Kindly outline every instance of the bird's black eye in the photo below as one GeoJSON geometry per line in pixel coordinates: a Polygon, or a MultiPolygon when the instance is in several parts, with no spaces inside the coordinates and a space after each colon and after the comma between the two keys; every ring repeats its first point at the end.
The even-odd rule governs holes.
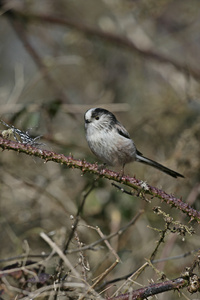
{"type": "Polygon", "coordinates": [[[96,116],[95,119],[98,120],[99,120],[99,116],[96,116]]]}

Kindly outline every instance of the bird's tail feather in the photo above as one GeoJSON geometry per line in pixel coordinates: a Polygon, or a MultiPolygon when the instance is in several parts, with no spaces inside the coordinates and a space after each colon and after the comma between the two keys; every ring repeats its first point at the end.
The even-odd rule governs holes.
{"type": "Polygon", "coordinates": [[[184,178],[184,176],[179,173],[172,170],[152,160],[143,156],[144,155],[136,154],[136,161],[149,165],[162,171],[163,172],[164,172],[173,177],[178,178],[176,177],[180,177],[184,178]]]}

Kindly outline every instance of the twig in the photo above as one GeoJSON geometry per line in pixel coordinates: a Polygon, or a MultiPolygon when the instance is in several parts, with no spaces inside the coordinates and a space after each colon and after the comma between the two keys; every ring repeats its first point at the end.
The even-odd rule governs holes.
{"type": "MultiPolygon", "coordinates": [[[[95,245],[96,245],[102,242],[103,241],[108,240],[118,235],[119,236],[123,234],[130,226],[134,225],[139,218],[144,212],[145,211],[141,210],[135,215],[137,216],[134,216],[130,222],[129,222],[124,226],[117,231],[106,236],[105,235],[100,239],[94,242],[79,249],[79,250],[83,251],[84,250],[93,249],[95,245]]],[[[77,253],[78,248],[77,250],[75,250],[77,253]]],[[[73,251],[74,253],[74,250],[70,250],[73,251]]]]}
{"type": "MultiPolygon", "coordinates": [[[[186,268],[186,270],[180,277],[173,280],[170,280],[159,283],[152,284],[146,287],[136,290],[114,297],[111,297],[107,299],[110,300],[138,300],[147,299],[147,297],[161,293],[171,290],[178,290],[183,288],[187,286],[190,293],[194,293],[200,291],[200,279],[197,275],[193,273],[194,269],[199,265],[200,259],[200,255],[197,255],[197,256],[194,260],[191,266],[186,268]]],[[[147,264],[147,265],[151,263],[150,260],[147,264]]]]}
{"type": "MultiPolygon", "coordinates": [[[[94,245],[95,247],[98,243],[99,244],[105,240],[108,240],[116,236],[116,235],[120,236],[121,235],[131,226],[135,224],[135,223],[138,219],[144,212],[143,210],[142,210],[137,213],[137,214],[131,221],[117,231],[94,242],[88,245],[78,248],[79,249],[67,250],[66,249],[65,254],[70,254],[82,251],[89,250],[95,250],[94,245]]],[[[9,261],[27,258],[44,258],[49,257],[50,253],[46,253],[48,254],[29,255],[26,255],[26,254],[13,257],[5,259],[1,259],[0,262],[0,263],[9,261]]],[[[55,256],[55,253],[54,254],[55,256]]]]}
{"type": "MultiPolygon", "coordinates": [[[[73,158],[73,156],[65,156],[62,154],[58,154],[52,151],[38,149],[29,145],[25,145],[11,141],[0,138],[0,147],[4,150],[11,150],[11,149],[20,153],[24,153],[28,155],[35,156],[45,160],[46,162],[53,161],[57,163],[64,164],[70,168],[78,168],[84,173],[88,172],[99,176],[116,182],[121,183],[132,188],[136,190],[136,191],[141,190],[141,185],[144,183],[134,177],[126,176],[120,177],[119,173],[107,169],[99,170],[98,164],[91,164],[83,160],[78,160],[73,158]]],[[[190,221],[194,220],[200,224],[200,212],[194,209],[188,204],[183,202],[181,199],[167,193],[155,187],[146,184],[146,188],[143,191],[143,195],[149,195],[153,197],[156,197],[164,201],[169,205],[178,209],[190,217],[190,221]]],[[[141,196],[142,199],[145,198],[141,196]]]]}
{"type": "Polygon", "coordinates": [[[25,265],[20,266],[20,267],[5,269],[1,271],[0,272],[0,277],[5,276],[3,275],[15,273],[21,271],[25,272],[30,273],[35,277],[37,277],[37,275],[33,272],[29,271],[29,269],[32,269],[43,264],[44,262],[42,261],[40,262],[36,262],[23,266],[25,265]]]}
{"type": "MultiPolygon", "coordinates": [[[[43,293],[48,292],[48,294],[47,294],[48,296],[50,291],[54,293],[55,293],[55,289],[60,287],[60,284],[56,283],[52,284],[54,285],[50,285],[42,287],[33,292],[29,292],[25,291],[28,296],[26,297],[21,298],[21,300],[26,300],[35,299],[37,297],[41,296],[42,293],[44,298],[45,295],[43,293]]],[[[85,284],[84,283],[70,282],[65,282],[67,283],[62,283],[62,287],[69,288],[85,288],[85,284]]]]}
{"type": "MultiPolygon", "coordinates": [[[[83,198],[77,212],[75,220],[73,226],[72,224],[72,229],[70,233],[69,237],[63,251],[65,254],[73,237],[78,225],[80,213],[82,212],[85,202],[88,196],[93,189],[94,187],[94,181],[93,184],[90,188],[85,194],[84,192],[83,198]]],[[[61,272],[63,260],[61,259],[60,259],[58,268],[57,277],[58,275],[57,282],[60,283],[61,279],[61,272]]],[[[58,295],[59,294],[55,293],[54,300],[56,300],[58,295]]],[[[62,281],[64,281],[66,276],[65,275],[62,279],[62,281]]]]}
{"type": "MultiPolygon", "coordinates": [[[[120,259],[117,253],[116,252],[111,246],[107,239],[104,240],[104,241],[106,245],[111,252],[115,257],[117,262],[120,262],[120,259]]],[[[96,229],[102,239],[105,238],[104,234],[102,233],[99,227],[96,228],[96,229]]]]}
{"type": "MultiPolygon", "coordinates": [[[[88,293],[94,289],[97,284],[111,272],[120,261],[120,259],[116,252],[115,251],[111,246],[107,240],[105,239],[104,241],[106,245],[111,252],[115,257],[116,259],[114,263],[102,273],[94,283],[87,291],[79,300],[83,300],[88,293]]],[[[99,227],[95,228],[94,229],[98,232],[102,239],[104,236],[99,227]]]]}
{"type": "Polygon", "coordinates": [[[133,282],[133,277],[134,279],[138,278],[138,277],[148,266],[149,265],[147,261],[146,263],[145,263],[133,273],[127,278],[126,277],[127,281],[124,282],[117,290],[112,297],[114,297],[114,295],[118,294],[121,289],[125,286],[126,286],[128,282],[132,282],[131,283],[133,282]]]}
{"type": "Polygon", "coordinates": [[[66,244],[64,248],[64,252],[65,254],[68,248],[72,238],[73,238],[75,230],[76,230],[79,220],[79,217],[82,211],[86,200],[88,196],[94,188],[94,186],[95,182],[93,182],[92,186],[90,188],[87,192],[84,193],[83,198],[81,202],[81,205],[79,207],[76,215],[74,224],[72,225],[72,229],[70,233],[70,235],[66,244]]]}
{"type": "Polygon", "coordinates": [[[76,278],[80,278],[80,274],[76,271],[71,263],[67,258],[59,247],[43,232],[41,233],[40,234],[40,235],[49,245],[59,256],[66,265],[72,272],[76,278]]]}

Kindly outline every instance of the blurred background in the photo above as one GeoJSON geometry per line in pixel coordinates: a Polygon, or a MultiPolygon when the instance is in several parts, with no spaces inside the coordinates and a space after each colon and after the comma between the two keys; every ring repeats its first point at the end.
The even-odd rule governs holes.
{"type": "MultiPolygon", "coordinates": [[[[146,156],[163,164],[184,175],[186,179],[174,179],[150,167],[135,163],[126,166],[125,172],[179,197],[199,211],[200,175],[200,47],[200,2],[196,0],[133,1],[129,0],[78,0],[18,1],[2,2],[0,21],[0,109],[1,119],[21,130],[31,129],[32,136],[42,135],[41,142],[45,144],[41,148],[73,156],[78,159],[85,159],[92,163],[97,161],[88,148],[85,137],[83,116],[86,110],[92,107],[102,107],[112,111],[127,129],[141,152],[146,156]]],[[[48,232],[61,248],[70,232],[72,223],[69,215],[75,215],[83,194],[94,180],[94,175],[88,174],[82,175],[79,170],[73,170],[52,162],[44,164],[42,160],[5,150],[0,157],[0,188],[1,260],[27,252],[32,254],[49,253],[51,249],[39,236],[40,231],[48,232]]],[[[96,186],[87,198],[78,232],[81,242],[88,244],[98,239],[97,233],[86,225],[99,226],[104,234],[110,234],[129,222],[141,208],[146,211],[133,228],[129,228],[122,238],[113,239],[111,243],[123,262],[108,275],[108,280],[130,273],[144,262],[151,254],[160,235],[147,226],[164,229],[163,217],[154,214],[152,208],[157,204],[175,219],[186,224],[190,220],[178,211],[155,199],[148,203],[136,197],[131,197],[118,191],[107,180],[99,180],[96,186]]],[[[199,247],[199,239],[189,236],[183,237],[171,233],[167,237],[156,258],[180,255],[199,247]]],[[[114,258],[105,248],[98,251],[86,253],[91,269],[88,276],[90,280],[101,273],[114,258]]],[[[165,263],[160,268],[171,279],[177,277],[194,259],[190,257],[165,263]]],[[[149,269],[138,281],[143,285],[148,285],[148,280],[157,278],[153,270],[149,269]]],[[[169,294],[158,295],[158,299],[170,299],[169,294]]],[[[51,266],[51,271],[58,265],[55,257],[51,266]]],[[[77,241],[73,240],[72,247],[77,248],[77,241]]],[[[200,229],[193,223],[197,235],[200,229]]],[[[0,130],[8,129],[0,123],[0,130]]],[[[78,259],[78,253],[73,258],[75,263],[78,259]]]]}

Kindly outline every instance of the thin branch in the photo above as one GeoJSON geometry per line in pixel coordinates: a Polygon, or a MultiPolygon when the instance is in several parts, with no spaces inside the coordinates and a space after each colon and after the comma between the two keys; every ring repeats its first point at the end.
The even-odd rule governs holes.
{"type": "MultiPolygon", "coordinates": [[[[132,277],[133,274],[137,274],[138,270],[142,269],[141,268],[141,267],[123,276],[119,277],[106,281],[102,282],[104,283],[98,287],[98,290],[100,290],[106,286],[110,285],[114,283],[116,283],[123,280],[127,280],[132,277]]],[[[200,248],[199,248],[192,250],[188,252],[175,256],[167,257],[160,259],[153,260],[152,259],[151,264],[155,264],[160,262],[167,261],[175,260],[184,258],[191,255],[196,252],[200,251],[200,248]]],[[[149,265],[146,261],[145,266],[149,265]]]]}
{"type": "Polygon", "coordinates": [[[147,299],[147,297],[168,291],[173,290],[178,290],[188,285],[188,281],[185,279],[181,277],[179,278],[159,283],[152,284],[146,287],[133,291],[129,293],[123,294],[115,297],[109,298],[107,299],[110,300],[137,300],[147,299]]]}
{"type": "MultiPolygon", "coordinates": [[[[64,253],[66,253],[70,243],[74,235],[74,233],[78,225],[79,219],[80,214],[82,213],[85,202],[88,196],[94,188],[94,181],[93,184],[88,191],[84,193],[83,198],[77,212],[74,223],[72,227],[72,229],[67,242],[64,248],[64,253]]],[[[79,250],[80,252],[80,247],[79,250]]]]}
{"type": "Polygon", "coordinates": [[[186,271],[182,273],[180,277],[173,280],[164,281],[160,283],[150,284],[150,285],[140,289],[136,290],[114,297],[111,297],[107,299],[109,300],[138,300],[147,299],[147,297],[172,290],[178,290],[182,289],[186,286],[190,293],[195,293],[200,291],[200,278],[195,274],[193,272],[196,267],[199,266],[200,259],[200,255],[197,255],[197,256],[194,260],[191,266],[186,268],[186,271]]]}
{"type": "MultiPolygon", "coordinates": [[[[111,264],[111,266],[106,269],[97,279],[93,284],[80,299],[81,300],[85,299],[85,296],[91,292],[96,286],[100,282],[113,270],[120,261],[120,259],[118,255],[115,251],[111,246],[109,242],[108,242],[106,238],[104,241],[107,247],[110,251],[115,257],[116,258],[115,262],[111,264]]],[[[102,239],[106,237],[104,235],[101,231],[99,227],[98,227],[96,228],[95,228],[102,239]]]]}
{"type": "MultiPolygon", "coordinates": [[[[119,294],[119,292],[120,290],[129,284],[132,284],[134,279],[135,281],[139,276],[149,265],[148,261],[147,263],[146,261],[142,266],[137,269],[136,271],[126,278],[127,279],[115,292],[112,297],[113,297],[118,294],[119,294]]],[[[128,288],[126,287],[126,291],[128,288]]],[[[114,281],[113,282],[114,284],[114,281]]]]}
{"type": "Polygon", "coordinates": [[[63,17],[57,16],[53,16],[45,14],[33,14],[22,11],[12,9],[6,12],[4,15],[12,13],[14,17],[18,17],[27,22],[33,21],[40,22],[44,22],[52,24],[56,24],[61,26],[65,26],[80,31],[80,32],[91,36],[97,38],[99,38],[112,44],[117,44],[117,46],[125,47],[130,50],[146,59],[150,59],[154,61],[172,65],[179,71],[184,73],[188,76],[188,73],[195,78],[198,79],[200,78],[200,70],[191,66],[184,62],[179,62],[171,57],[168,57],[163,54],[156,52],[151,49],[142,49],[136,45],[133,41],[129,40],[126,36],[122,36],[112,33],[103,31],[98,28],[91,27],[87,24],[75,21],[63,17]]]}
{"type": "Polygon", "coordinates": [[[54,242],[43,232],[40,233],[41,238],[47,242],[52,249],[52,250],[58,254],[60,258],[65,264],[72,272],[76,278],[80,278],[80,274],[76,271],[71,263],[68,259],[64,254],[61,249],[57,246],[55,242],[54,242]]]}
{"type": "Polygon", "coordinates": [[[42,266],[44,263],[43,259],[42,261],[36,262],[29,262],[28,264],[24,264],[20,266],[18,266],[21,263],[14,264],[17,265],[17,267],[12,267],[13,266],[12,264],[11,268],[8,266],[10,268],[7,268],[7,267],[2,270],[0,270],[0,279],[3,275],[4,276],[8,274],[16,273],[22,271],[25,273],[29,273],[29,274],[31,273],[34,277],[38,277],[37,276],[34,272],[30,271],[30,270],[35,268],[38,267],[42,266]]]}
{"type": "MultiPolygon", "coordinates": [[[[72,229],[70,233],[67,241],[64,247],[63,252],[63,253],[67,253],[66,252],[73,237],[77,228],[79,222],[79,218],[84,206],[86,200],[88,196],[93,189],[94,187],[94,182],[93,184],[88,191],[84,193],[81,203],[78,209],[74,223],[72,226],[72,229]]],[[[57,275],[57,282],[60,283],[61,281],[62,267],[63,263],[63,259],[60,258],[59,263],[57,275]]],[[[55,293],[54,300],[56,300],[58,296],[58,294],[59,293],[55,293]]],[[[62,279],[62,281],[64,281],[66,277],[66,274],[62,279]]],[[[58,290],[56,291],[58,292],[58,290]]]]}
{"type": "Polygon", "coordinates": [[[181,199],[169,194],[162,190],[155,187],[149,185],[145,183],[145,189],[143,185],[144,182],[139,180],[134,177],[126,176],[120,176],[120,174],[111,170],[105,169],[100,170],[97,164],[91,164],[83,160],[74,159],[73,156],[65,156],[62,154],[58,154],[52,151],[49,151],[36,148],[29,145],[25,145],[21,143],[17,143],[12,141],[3,139],[0,136],[0,147],[4,150],[12,150],[32,156],[38,157],[42,159],[46,162],[51,161],[61,164],[63,164],[70,168],[75,168],[80,169],[84,173],[91,173],[107,179],[126,185],[139,192],[137,196],[143,199],[145,195],[149,195],[152,197],[156,197],[160,199],[165,202],[172,207],[178,209],[184,213],[189,217],[191,221],[194,220],[200,224],[200,212],[192,208],[189,204],[185,203],[181,199]]]}
{"type": "MultiPolygon", "coordinates": [[[[21,300],[26,300],[35,299],[35,298],[43,296],[43,297],[47,295],[49,296],[51,291],[51,296],[53,292],[54,293],[55,293],[55,289],[61,287],[61,285],[57,283],[54,283],[54,284],[42,287],[33,292],[22,291],[20,292],[25,293],[29,296],[21,298],[21,300]]],[[[64,282],[66,283],[62,283],[62,287],[65,288],[80,288],[84,289],[85,288],[85,284],[84,283],[70,282],[64,282]]]]}
{"type": "Polygon", "coordinates": [[[66,102],[70,103],[70,99],[69,99],[64,91],[58,84],[50,74],[48,69],[44,63],[43,62],[38,52],[31,43],[26,32],[26,20],[25,19],[20,17],[20,16],[14,9],[10,9],[5,13],[18,37],[21,41],[24,47],[29,54],[32,58],[35,63],[43,76],[47,82],[49,87],[52,87],[54,91],[56,91],[57,94],[62,102],[66,102]]]}
{"type": "MultiPolygon", "coordinates": [[[[98,244],[99,244],[106,240],[109,240],[114,237],[118,235],[119,236],[121,236],[130,226],[134,225],[139,218],[144,212],[145,211],[141,210],[133,218],[133,219],[124,226],[119,229],[119,230],[98,240],[88,245],[86,245],[77,249],[70,249],[65,251],[65,254],[69,254],[76,253],[81,251],[90,250],[96,250],[95,246],[98,244]]],[[[0,263],[5,262],[27,258],[44,258],[49,257],[50,253],[46,253],[48,254],[39,254],[35,255],[33,254],[29,255],[25,254],[9,258],[5,259],[0,259],[0,263]]],[[[55,252],[53,256],[57,255],[56,254],[55,252]]]]}

